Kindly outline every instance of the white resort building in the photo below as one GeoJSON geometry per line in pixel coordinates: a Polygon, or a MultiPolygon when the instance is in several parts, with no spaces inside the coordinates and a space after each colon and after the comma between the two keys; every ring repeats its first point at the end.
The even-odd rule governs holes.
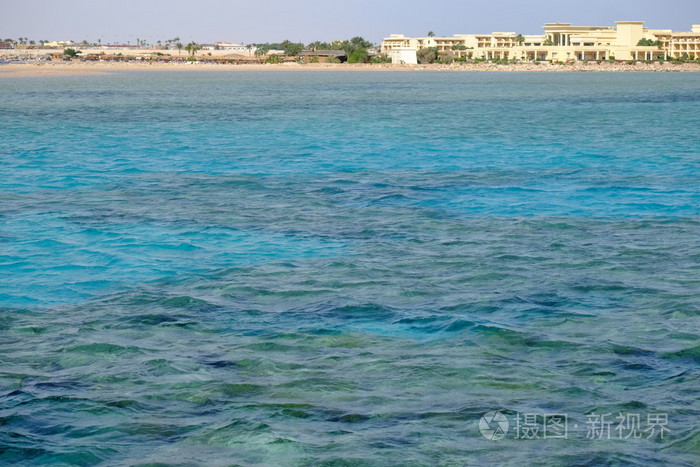
{"type": "Polygon", "coordinates": [[[201,47],[204,50],[219,50],[230,51],[236,54],[247,56],[253,56],[258,47],[251,45],[247,45],[218,41],[213,44],[206,44],[201,47]]]}
{"type": "Polygon", "coordinates": [[[595,26],[574,26],[569,23],[545,23],[543,35],[521,35],[514,32],[494,32],[490,34],[460,34],[449,37],[407,37],[403,35],[393,35],[383,40],[381,49],[396,63],[416,63],[416,51],[426,48],[436,48],[440,55],[452,54],[455,58],[480,59],[548,60],[561,62],[595,60],[650,60],[679,58],[700,59],[700,25],[693,25],[690,32],[675,32],[671,30],[655,30],[645,28],[643,21],[617,21],[615,27],[595,26]]]}

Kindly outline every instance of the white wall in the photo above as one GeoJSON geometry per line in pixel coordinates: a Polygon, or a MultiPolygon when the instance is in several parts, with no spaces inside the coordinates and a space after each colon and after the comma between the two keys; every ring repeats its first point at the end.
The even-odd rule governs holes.
{"type": "Polygon", "coordinates": [[[417,56],[415,48],[395,48],[390,51],[390,56],[393,64],[417,64],[417,56]]]}

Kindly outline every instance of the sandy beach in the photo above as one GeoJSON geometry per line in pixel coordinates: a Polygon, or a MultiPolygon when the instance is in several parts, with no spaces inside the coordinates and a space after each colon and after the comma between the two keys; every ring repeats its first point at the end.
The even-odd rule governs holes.
{"type": "Polygon", "coordinates": [[[29,62],[14,62],[0,66],[0,77],[58,76],[99,74],[126,71],[182,71],[249,70],[352,71],[417,71],[474,72],[700,72],[700,64],[692,63],[677,64],[667,63],[612,63],[580,62],[567,64],[533,63],[516,64],[476,63],[467,63],[419,65],[371,64],[300,64],[295,62],[278,64],[217,64],[202,62],[191,63],[175,62],[116,62],[98,61],[94,62],[82,61],[45,61],[29,62]]]}

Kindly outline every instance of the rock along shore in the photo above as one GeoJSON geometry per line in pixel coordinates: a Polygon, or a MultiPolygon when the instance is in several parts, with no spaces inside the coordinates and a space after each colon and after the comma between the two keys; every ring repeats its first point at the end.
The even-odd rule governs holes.
{"type": "Polygon", "coordinates": [[[13,62],[0,66],[0,76],[80,75],[135,70],[286,70],[389,71],[499,72],[700,72],[700,64],[696,63],[673,64],[669,62],[659,63],[638,62],[634,63],[600,62],[578,62],[563,64],[545,62],[537,63],[503,64],[489,62],[417,65],[373,64],[301,64],[294,62],[275,64],[219,64],[203,61],[191,63],[184,62],[110,61],[35,61],[13,62]]]}

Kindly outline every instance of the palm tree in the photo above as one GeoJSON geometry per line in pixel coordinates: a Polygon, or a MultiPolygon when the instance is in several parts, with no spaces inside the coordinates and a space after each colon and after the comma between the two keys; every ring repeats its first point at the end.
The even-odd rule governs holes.
{"type": "Polygon", "coordinates": [[[523,45],[521,44],[525,41],[525,37],[521,34],[518,34],[515,39],[515,40],[518,44],[519,45],[523,45]]]}
{"type": "Polygon", "coordinates": [[[434,37],[435,35],[435,34],[432,30],[428,32],[428,37],[434,37]]]}
{"type": "Polygon", "coordinates": [[[182,47],[183,49],[183,44],[181,42],[177,41],[175,44],[175,46],[178,50],[178,55],[182,54],[181,53],[182,47]]]}
{"type": "Polygon", "coordinates": [[[194,42],[189,42],[185,48],[193,58],[196,52],[196,51],[200,50],[199,46],[194,42]]]}

